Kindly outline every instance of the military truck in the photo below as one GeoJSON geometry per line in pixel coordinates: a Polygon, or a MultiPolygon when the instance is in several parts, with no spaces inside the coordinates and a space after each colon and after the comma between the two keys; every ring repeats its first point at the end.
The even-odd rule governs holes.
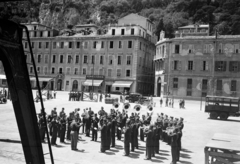
{"type": "Polygon", "coordinates": [[[239,97],[232,97],[214,96],[206,96],[205,107],[205,112],[209,113],[210,115],[210,119],[216,119],[220,118],[222,120],[227,120],[229,116],[240,116],[240,112],[239,105],[240,100],[239,97]]]}

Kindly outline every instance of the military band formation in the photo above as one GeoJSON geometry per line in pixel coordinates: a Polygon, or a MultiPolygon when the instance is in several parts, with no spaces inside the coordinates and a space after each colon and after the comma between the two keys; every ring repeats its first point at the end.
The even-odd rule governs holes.
{"type": "MultiPolygon", "coordinates": [[[[97,141],[98,137],[98,132],[100,131],[101,144],[99,153],[103,153],[113,147],[115,147],[115,139],[122,140],[123,136],[124,150],[124,156],[129,156],[135,149],[139,149],[138,138],[142,141],[146,141],[146,155],[145,160],[149,160],[157,154],[159,154],[160,146],[160,140],[171,146],[172,162],[171,164],[175,164],[179,160],[181,147],[182,130],[184,126],[183,122],[183,118],[178,119],[178,118],[169,117],[163,113],[159,114],[154,124],[152,118],[152,113],[148,112],[147,115],[142,115],[140,119],[140,113],[132,113],[129,117],[127,110],[123,109],[121,112],[117,109],[111,109],[110,113],[105,112],[104,108],[101,106],[101,110],[95,113],[89,108],[84,109],[81,115],[79,113],[80,109],[78,108],[74,111],[69,113],[69,117],[67,117],[63,107],[58,115],[56,107],[52,110],[50,115],[46,116],[47,120],[47,125],[50,133],[52,145],[57,145],[56,142],[57,138],[60,138],[60,142],[64,144],[65,139],[71,141],[71,150],[78,150],[77,145],[79,138],[80,128],[82,133],[89,137],[91,132],[92,141],[97,141]]],[[[41,112],[38,116],[40,134],[42,142],[44,142],[46,129],[44,121],[43,112],[41,112]]]]}

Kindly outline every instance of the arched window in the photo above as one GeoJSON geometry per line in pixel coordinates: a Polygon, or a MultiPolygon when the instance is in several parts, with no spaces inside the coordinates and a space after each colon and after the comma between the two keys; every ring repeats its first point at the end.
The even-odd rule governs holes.
{"type": "Polygon", "coordinates": [[[72,91],[77,91],[78,89],[78,82],[79,81],[75,80],[74,79],[72,87],[72,91]]]}

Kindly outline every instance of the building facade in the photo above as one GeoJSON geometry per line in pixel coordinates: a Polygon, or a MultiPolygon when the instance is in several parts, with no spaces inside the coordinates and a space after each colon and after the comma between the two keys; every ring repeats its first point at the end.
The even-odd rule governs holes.
{"type": "Polygon", "coordinates": [[[161,36],[159,41],[156,45],[156,56],[154,57],[155,67],[155,95],[162,96],[173,96],[178,98],[195,99],[199,99],[207,95],[228,96],[240,96],[240,84],[239,86],[240,78],[240,51],[239,53],[240,36],[237,35],[233,36],[229,35],[221,36],[220,35],[212,36],[208,36],[208,25],[203,26],[199,26],[205,28],[200,30],[195,26],[187,26],[188,30],[183,27],[178,31],[177,30],[175,38],[169,39],[164,38],[164,32],[161,32],[161,36]]]}
{"type": "MultiPolygon", "coordinates": [[[[43,26],[37,23],[25,24],[29,30],[31,38],[33,52],[41,87],[43,88],[47,86],[51,89],[70,91],[87,91],[116,92],[136,92],[148,95],[153,95],[154,85],[154,66],[153,59],[155,52],[156,37],[152,32],[152,24],[148,19],[136,14],[131,14],[119,19],[119,24],[109,25],[106,34],[99,33],[96,26],[92,24],[88,25],[78,25],[71,30],[66,30],[60,33],[56,30],[43,26]],[[132,19],[143,24],[138,24],[128,23],[132,19]]],[[[33,88],[36,87],[36,80],[34,76],[34,71],[30,54],[26,52],[31,83],[33,88]]],[[[29,48],[27,43],[23,41],[24,50],[28,51],[29,48]]]]}

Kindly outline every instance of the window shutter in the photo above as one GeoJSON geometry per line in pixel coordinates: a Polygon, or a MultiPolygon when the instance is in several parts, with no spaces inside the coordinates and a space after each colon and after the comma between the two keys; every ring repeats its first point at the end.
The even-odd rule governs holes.
{"type": "Polygon", "coordinates": [[[174,61],[172,61],[171,64],[171,70],[174,70],[174,61]]]}
{"type": "Polygon", "coordinates": [[[215,71],[219,71],[217,70],[218,66],[218,61],[215,61],[215,71]]]}
{"type": "Polygon", "coordinates": [[[195,61],[193,61],[193,70],[196,70],[197,66],[197,62],[195,61]]]}
{"type": "Polygon", "coordinates": [[[207,53],[207,44],[204,44],[204,48],[203,52],[206,53],[207,53]]]}
{"type": "Polygon", "coordinates": [[[177,45],[173,44],[172,45],[172,53],[175,53],[175,46],[177,45]]]}
{"type": "Polygon", "coordinates": [[[185,66],[185,70],[188,70],[188,61],[184,61],[186,62],[185,66]]]}
{"type": "Polygon", "coordinates": [[[223,71],[226,71],[227,62],[225,60],[224,62],[224,67],[223,71]]]}
{"type": "Polygon", "coordinates": [[[209,65],[207,60],[206,62],[206,70],[210,69],[209,68],[209,65]]]}
{"type": "Polygon", "coordinates": [[[232,67],[233,63],[231,60],[229,63],[229,71],[232,72],[233,71],[232,67]]]}
{"type": "Polygon", "coordinates": [[[182,44],[179,44],[179,54],[181,54],[182,46],[182,44]]]}
{"type": "Polygon", "coordinates": [[[178,70],[181,70],[182,66],[182,62],[180,61],[178,61],[178,70]]]}

